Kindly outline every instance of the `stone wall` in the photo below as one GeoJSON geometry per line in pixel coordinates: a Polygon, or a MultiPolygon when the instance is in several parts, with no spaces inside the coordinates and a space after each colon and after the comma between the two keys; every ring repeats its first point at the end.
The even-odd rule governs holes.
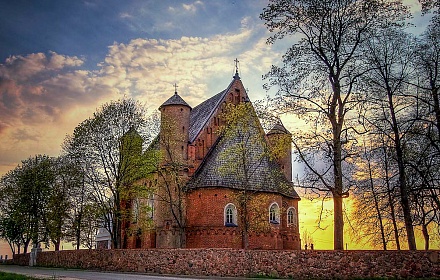
{"type": "MultiPolygon", "coordinates": [[[[274,277],[293,278],[312,278],[316,279],[323,278],[395,277],[429,277],[440,278],[440,251],[293,251],[259,250],[215,249],[136,249],[132,250],[88,250],[49,252],[43,252],[38,255],[37,266],[91,269],[109,271],[130,271],[148,273],[209,276],[250,276],[265,275],[274,277]]],[[[28,255],[16,255],[14,259],[15,263],[25,265],[29,263],[29,259],[28,255]]]]}

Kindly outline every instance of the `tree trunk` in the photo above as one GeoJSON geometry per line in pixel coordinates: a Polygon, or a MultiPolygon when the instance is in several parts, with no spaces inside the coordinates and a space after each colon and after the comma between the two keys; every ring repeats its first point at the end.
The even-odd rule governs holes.
{"type": "Polygon", "coordinates": [[[422,223],[422,231],[424,239],[424,248],[425,250],[429,250],[429,237],[430,239],[429,235],[427,227],[428,226],[424,223],[422,223]]]}
{"type": "MultiPolygon", "coordinates": [[[[400,142],[400,138],[397,138],[396,148],[397,160],[398,162],[399,176],[400,198],[404,220],[406,232],[407,233],[408,245],[409,250],[416,250],[416,245],[411,213],[408,190],[406,181],[405,170],[403,160],[403,153],[400,142]]],[[[401,136],[396,136],[399,137],[401,136]]]]}
{"type": "Polygon", "coordinates": [[[401,142],[401,137],[394,109],[393,100],[393,96],[390,90],[388,90],[388,98],[390,113],[392,121],[392,127],[394,135],[394,140],[399,173],[399,178],[400,198],[404,219],[407,236],[409,250],[416,250],[416,245],[414,231],[412,221],[407,182],[406,181],[406,175],[404,163],[404,157],[403,150],[401,142]]]}
{"type": "Polygon", "coordinates": [[[75,234],[76,236],[75,235],[76,243],[76,250],[79,250],[81,239],[81,225],[80,227],[81,223],[79,219],[78,220],[78,221],[75,234]]]}
{"type": "Polygon", "coordinates": [[[60,249],[60,244],[61,242],[59,238],[54,242],[53,242],[55,247],[55,251],[59,251],[60,249]]]}
{"type": "MultiPolygon", "coordinates": [[[[242,205],[243,212],[241,213],[242,227],[242,248],[246,250],[249,248],[249,226],[247,205],[247,197],[245,197],[245,201],[242,205]]],[[[246,193],[245,196],[247,195],[246,193]]]]}
{"type": "Polygon", "coordinates": [[[385,236],[383,224],[382,217],[378,201],[377,195],[374,189],[374,186],[372,173],[370,160],[368,160],[369,177],[370,181],[370,186],[371,190],[374,200],[375,209],[377,213],[377,216],[379,223],[381,235],[383,250],[387,250],[387,243],[385,239],[385,236]]]}
{"type": "Polygon", "coordinates": [[[438,90],[435,86],[435,82],[433,81],[430,82],[432,88],[431,92],[434,103],[433,109],[435,114],[436,120],[437,131],[439,135],[438,135],[440,140],[440,105],[439,101],[438,90]]]}
{"type": "Polygon", "coordinates": [[[334,210],[334,250],[342,250],[344,249],[343,242],[343,212],[342,205],[343,199],[341,195],[337,194],[333,194],[334,210]]]}
{"type": "Polygon", "coordinates": [[[389,178],[389,173],[388,162],[387,149],[384,142],[383,141],[384,159],[384,163],[385,175],[386,185],[387,189],[388,201],[390,208],[390,212],[393,226],[393,230],[395,238],[396,245],[396,249],[400,251],[401,250],[400,245],[399,235],[396,218],[395,212],[394,203],[391,193],[391,190],[389,178]]]}
{"type": "Polygon", "coordinates": [[[344,250],[344,233],[343,229],[344,225],[343,218],[343,179],[342,164],[342,152],[341,133],[344,122],[344,115],[343,108],[344,106],[341,99],[341,87],[339,81],[339,76],[332,72],[329,76],[330,82],[332,86],[333,95],[329,109],[328,117],[332,127],[333,160],[334,182],[334,189],[331,190],[334,202],[334,250],[344,250]]]}
{"type": "Polygon", "coordinates": [[[334,126],[333,133],[333,142],[334,150],[333,154],[334,176],[334,184],[335,186],[332,192],[334,204],[334,250],[344,250],[344,236],[343,205],[343,193],[342,170],[342,146],[340,137],[340,133],[341,129],[339,124],[334,126]]]}
{"type": "Polygon", "coordinates": [[[24,249],[24,254],[26,254],[28,250],[28,245],[29,247],[30,240],[26,241],[25,241],[23,245],[24,249]]]}
{"type": "Polygon", "coordinates": [[[180,238],[179,243],[180,241],[179,248],[186,248],[186,235],[185,228],[183,227],[179,227],[179,232],[180,238]]]}

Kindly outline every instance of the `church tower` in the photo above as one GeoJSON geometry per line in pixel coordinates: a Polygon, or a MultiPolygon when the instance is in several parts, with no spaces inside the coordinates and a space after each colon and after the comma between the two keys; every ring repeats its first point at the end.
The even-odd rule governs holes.
{"type": "Polygon", "coordinates": [[[188,146],[191,107],[179,96],[176,90],[173,96],[163,103],[159,108],[161,115],[161,122],[160,145],[166,163],[175,163],[186,164],[188,152],[187,150],[188,146]]]}
{"type": "Polygon", "coordinates": [[[186,222],[186,214],[185,195],[184,188],[188,180],[188,146],[189,136],[190,114],[192,109],[178,94],[176,90],[173,96],[163,103],[159,108],[161,115],[161,129],[159,137],[162,160],[160,164],[156,179],[157,185],[157,194],[155,198],[155,209],[161,210],[156,212],[154,219],[156,227],[156,248],[184,248],[186,243],[186,236],[185,232],[186,222]]]}

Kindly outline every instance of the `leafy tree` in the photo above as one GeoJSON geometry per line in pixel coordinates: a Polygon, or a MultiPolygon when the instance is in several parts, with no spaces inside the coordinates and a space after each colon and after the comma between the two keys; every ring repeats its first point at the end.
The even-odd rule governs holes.
{"type": "Polygon", "coordinates": [[[440,1],[438,0],[419,0],[422,6],[422,11],[425,13],[430,12],[428,11],[434,10],[434,12],[439,13],[440,11],[440,1]]]}
{"type": "Polygon", "coordinates": [[[123,201],[129,201],[133,195],[131,187],[134,182],[146,176],[149,160],[142,153],[142,146],[144,142],[148,143],[151,139],[150,131],[147,130],[147,122],[143,108],[140,104],[131,99],[123,99],[105,104],[90,118],[85,120],[75,128],[73,135],[66,139],[64,145],[64,152],[82,168],[81,172],[84,176],[84,182],[92,191],[93,202],[100,207],[101,216],[107,229],[111,235],[114,248],[123,248],[122,238],[123,221],[129,220],[130,210],[123,206],[123,201]]]}
{"type": "Polygon", "coordinates": [[[36,245],[40,242],[48,242],[48,207],[52,189],[55,181],[55,172],[53,168],[53,159],[44,155],[38,155],[22,161],[20,165],[2,177],[0,188],[3,198],[6,198],[2,204],[1,215],[3,230],[7,230],[2,235],[17,245],[24,247],[24,253],[26,253],[30,242],[36,245]]]}
{"type": "Polygon", "coordinates": [[[268,40],[269,44],[291,35],[298,39],[283,57],[283,67],[274,66],[266,76],[270,81],[270,85],[277,86],[279,99],[282,103],[278,107],[297,114],[322,129],[316,129],[311,133],[297,139],[295,145],[301,158],[311,171],[311,181],[314,188],[332,193],[334,204],[334,249],[343,250],[343,198],[348,196],[349,183],[343,180],[348,177],[347,170],[347,159],[350,158],[352,145],[348,141],[356,132],[356,114],[360,100],[364,100],[359,95],[358,79],[366,70],[358,61],[362,56],[361,47],[372,31],[397,22],[406,15],[406,10],[399,1],[386,1],[364,0],[360,1],[348,0],[313,1],[309,0],[272,0],[260,16],[270,31],[274,33],[268,40]],[[323,168],[312,163],[316,159],[314,150],[319,150],[322,156],[319,161],[328,164],[323,168]]]}
{"type": "Polygon", "coordinates": [[[21,226],[19,223],[19,221],[12,216],[8,216],[13,213],[9,213],[9,215],[2,215],[0,218],[0,239],[6,240],[11,249],[13,256],[17,253],[20,254],[21,244],[22,246],[21,239],[23,233],[21,226]]]}
{"type": "Polygon", "coordinates": [[[224,142],[228,144],[228,150],[223,152],[220,159],[225,162],[219,169],[220,174],[234,174],[233,176],[238,178],[239,190],[235,197],[238,204],[238,214],[240,223],[242,228],[241,232],[243,248],[248,250],[249,242],[249,232],[256,232],[267,231],[268,227],[267,223],[261,223],[261,215],[267,216],[267,212],[262,213],[258,213],[262,205],[257,201],[255,195],[259,190],[254,187],[251,183],[251,179],[264,163],[262,161],[267,160],[269,151],[266,143],[262,134],[262,130],[257,117],[252,107],[251,103],[240,103],[236,105],[230,103],[226,107],[222,118],[225,124],[221,130],[221,137],[220,142],[224,142]]]}
{"type": "MultiPolygon", "coordinates": [[[[273,138],[269,145],[256,113],[250,101],[236,104],[230,103],[225,106],[221,119],[224,124],[220,129],[218,146],[221,151],[219,157],[218,172],[220,176],[234,180],[237,189],[234,199],[238,205],[237,213],[241,229],[242,247],[248,250],[250,233],[258,233],[270,231],[270,225],[267,221],[267,207],[268,195],[263,193],[272,185],[279,184],[274,191],[288,193],[292,187],[278,168],[275,162],[278,158],[286,156],[286,151],[290,151],[291,139],[291,134],[280,134],[277,139],[273,138]],[[257,184],[255,177],[259,181],[257,184]],[[228,147],[223,149],[220,147],[228,147]]],[[[280,208],[275,216],[281,216],[280,208]]]]}
{"type": "MultiPolygon", "coordinates": [[[[89,248],[93,248],[94,240],[94,236],[98,228],[98,222],[102,219],[100,210],[98,206],[96,206],[93,197],[93,192],[88,184],[85,183],[85,176],[82,172],[81,167],[72,162],[67,166],[71,166],[66,175],[65,180],[73,183],[72,187],[69,192],[70,210],[66,219],[66,224],[70,225],[66,228],[65,239],[73,244],[77,250],[82,246],[89,248]]],[[[65,160],[70,160],[66,156],[65,160]]]]}
{"type": "Polygon", "coordinates": [[[61,241],[66,239],[68,233],[75,225],[75,223],[70,223],[70,217],[73,211],[78,206],[75,200],[75,193],[79,187],[80,179],[78,175],[78,169],[70,159],[64,156],[61,156],[53,160],[53,166],[56,178],[52,187],[50,197],[48,202],[47,223],[47,229],[50,241],[54,244],[56,252],[60,249],[61,241]]]}

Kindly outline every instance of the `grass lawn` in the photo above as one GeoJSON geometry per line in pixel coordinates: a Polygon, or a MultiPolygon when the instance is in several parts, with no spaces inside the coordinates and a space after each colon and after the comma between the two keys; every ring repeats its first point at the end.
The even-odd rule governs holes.
{"type": "Polygon", "coordinates": [[[41,280],[41,278],[36,278],[22,275],[0,271],[0,279],[5,280],[37,280],[37,279],[41,280]]]}

